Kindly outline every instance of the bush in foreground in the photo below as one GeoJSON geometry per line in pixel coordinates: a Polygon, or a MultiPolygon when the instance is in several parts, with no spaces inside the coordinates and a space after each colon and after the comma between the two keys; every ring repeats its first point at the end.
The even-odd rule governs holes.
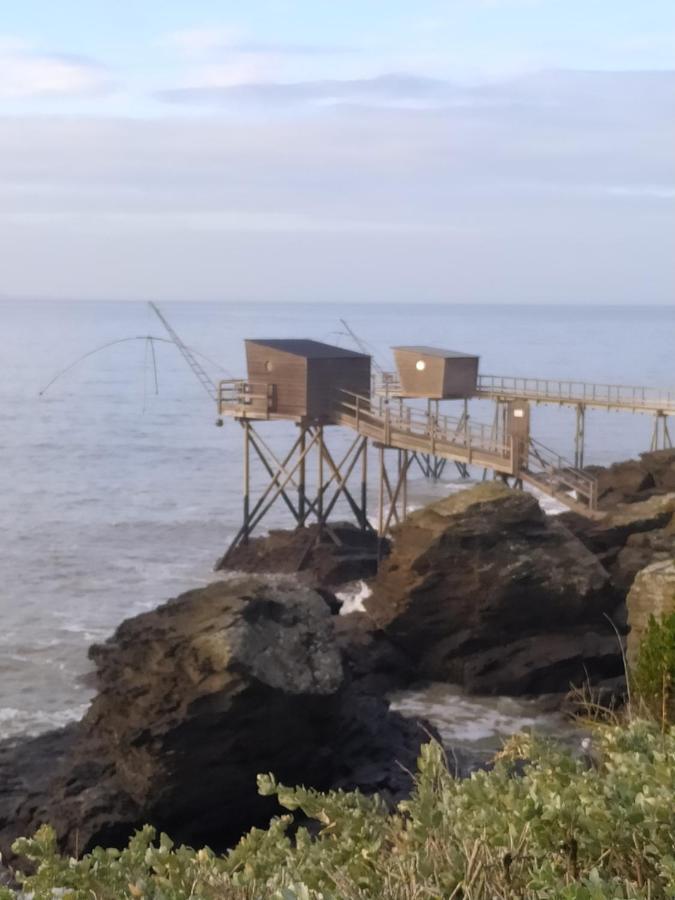
{"type": "Polygon", "coordinates": [[[660,721],[664,727],[675,722],[675,613],[657,619],[651,615],[641,643],[638,658],[630,674],[631,688],[637,700],[655,720],[660,721]]]}
{"type": "MultiPolygon", "coordinates": [[[[118,900],[122,898],[225,900],[268,898],[279,900],[323,900],[455,898],[663,898],[675,896],[675,735],[639,721],[629,726],[600,729],[591,748],[578,756],[523,735],[510,741],[492,769],[458,782],[449,773],[441,748],[433,743],[422,748],[415,794],[392,815],[378,798],[343,792],[324,793],[281,786],[270,776],[260,776],[259,790],[275,796],[289,813],[273,821],[267,830],[253,830],[224,858],[208,851],[175,846],[146,826],[123,851],[98,849],[79,861],[60,857],[52,831],[44,826],[33,839],[18,841],[16,849],[36,865],[35,875],[22,878],[24,892],[38,900],[57,896],[69,900],[118,900]],[[315,822],[310,830],[304,826],[290,833],[296,810],[315,822]]],[[[17,895],[0,889],[3,900],[17,895]]]]}

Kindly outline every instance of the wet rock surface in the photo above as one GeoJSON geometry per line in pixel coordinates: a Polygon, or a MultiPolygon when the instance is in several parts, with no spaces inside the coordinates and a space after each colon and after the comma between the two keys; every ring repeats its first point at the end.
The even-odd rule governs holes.
{"type": "Polygon", "coordinates": [[[256,774],[272,770],[283,781],[322,787],[356,787],[398,798],[408,792],[418,750],[429,735],[418,724],[389,711],[386,701],[355,690],[334,636],[333,617],[322,596],[294,581],[248,577],[219,582],[185,594],[153,611],[125,621],[110,640],[91,649],[97,667],[98,693],[83,721],[67,729],[0,747],[0,848],[6,860],[14,837],[31,833],[43,822],[52,822],[65,852],[82,852],[97,844],[118,845],[139,825],[149,821],[181,842],[224,849],[253,825],[265,825],[278,810],[273,800],[257,796],[256,774]]]}
{"type": "Polygon", "coordinates": [[[367,614],[392,642],[412,659],[419,676],[457,683],[476,693],[511,694],[567,691],[571,683],[613,677],[621,673],[620,649],[615,633],[605,616],[614,616],[620,599],[607,573],[595,556],[557,520],[545,516],[534,497],[493,483],[467,490],[413,513],[396,532],[393,548],[373,585],[373,593],[365,602],[367,614]]]}
{"type": "MultiPolygon", "coordinates": [[[[272,530],[266,535],[250,539],[249,543],[239,545],[229,556],[223,568],[232,571],[259,573],[282,573],[297,574],[307,583],[329,588],[334,588],[352,581],[370,578],[376,574],[378,555],[378,537],[371,531],[363,531],[349,523],[331,523],[330,531],[323,531],[320,536],[316,524],[289,530],[272,530]]],[[[388,552],[389,542],[385,539],[380,542],[380,554],[388,552]]]]}

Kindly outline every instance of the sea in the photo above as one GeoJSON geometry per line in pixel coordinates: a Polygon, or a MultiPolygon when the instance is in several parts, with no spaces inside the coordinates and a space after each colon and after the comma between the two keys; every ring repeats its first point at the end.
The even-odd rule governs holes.
{"type": "MultiPolygon", "coordinates": [[[[232,420],[217,428],[215,405],[147,303],[1,301],[0,314],[0,738],[40,733],[83,715],[93,693],[88,647],[107,638],[121,621],[214,578],[213,565],[235,533],[242,516],[242,431],[232,420]]],[[[409,343],[437,346],[479,354],[481,373],[581,380],[614,384],[675,388],[675,307],[574,305],[559,306],[351,303],[162,303],[163,314],[213,380],[245,376],[244,338],[307,337],[359,350],[350,330],[383,369],[394,369],[390,347],[409,343]]],[[[536,721],[556,727],[529,702],[508,698],[468,698],[452,687],[435,685],[396,699],[403,711],[428,714],[456,744],[488,741],[536,721]]],[[[650,416],[592,411],[586,421],[586,463],[607,464],[649,450],[653,421],[650,416]]],[[[533,410],[532,434],[567,458],[573,455],[574,411],[542,406],[533,410]]],[[[411,507],[467,486],[451,465],[438,484],[413,473],[408,500],[411,507]]],[[[280,454],[293,438],[293,426],[277,422],[260,426],[266,441],[280,454]]],[[[287,512],[281,503],[270,511],[265,528],[290,525],[287,512]]],[[[492,422],[490,405],[479,403],[471,412],[475,421],[492,422]]],[[[327,436],[339,453],[350,437],[334,427],[327,436]]],[[[262,485],[262,472],[255,470],[254,482],[262,485]]]]}

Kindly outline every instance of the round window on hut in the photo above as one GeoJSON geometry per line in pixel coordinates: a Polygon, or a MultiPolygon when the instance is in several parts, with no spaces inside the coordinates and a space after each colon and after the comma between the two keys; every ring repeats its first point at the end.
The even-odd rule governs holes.
{"type": "Polygon", "coordinates": [[[266,360],[264,366],[266,372],[271,372],[273,369],[273,365],[271,361],[270,360],[266,360]]]}
{"type": "Polygon", "coordinates": [[[426,367],[426,363],[423,359],[419,359],[416,363],[416,369],[419,371],[424,371],[426,367]]]}

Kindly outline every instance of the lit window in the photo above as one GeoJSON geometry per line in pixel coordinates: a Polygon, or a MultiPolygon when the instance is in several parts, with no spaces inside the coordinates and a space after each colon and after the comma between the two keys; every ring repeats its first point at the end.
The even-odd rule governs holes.
{"type": "Polygon", "coordinates": [[[516,408],[513,412],[514,417],[519,418],[523,418],[525,414],[523,409],[516,408]]]}
{"type": "Polygon", "coordinates": [[[416,369],[419,371],[424,371],[426,367],[426,362],[421,359],[416,362],[416,369]]]}

